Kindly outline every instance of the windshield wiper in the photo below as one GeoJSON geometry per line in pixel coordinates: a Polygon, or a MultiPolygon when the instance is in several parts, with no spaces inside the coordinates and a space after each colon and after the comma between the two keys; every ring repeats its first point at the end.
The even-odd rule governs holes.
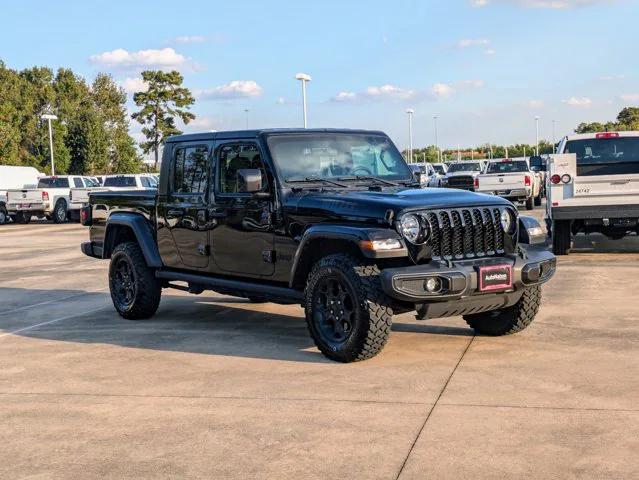
{"type": "Polygon", "coordinates": [[[399,184],[395,182],[377,177],[371,176],[354,175],[352,176],[338,177],[338,180],[345,181],[351,180],[364,181],[374,181],[390,186],[398,186],[399,184]]]}
{"type": "Polygon", "coordinates": [[[312,176],[301,178],[294,177],[284,179],[288,183],[322,183],[327,185],[331,185],[343,188],[347,188],[347,185],[338,182],[323,178],[312,176]]]}

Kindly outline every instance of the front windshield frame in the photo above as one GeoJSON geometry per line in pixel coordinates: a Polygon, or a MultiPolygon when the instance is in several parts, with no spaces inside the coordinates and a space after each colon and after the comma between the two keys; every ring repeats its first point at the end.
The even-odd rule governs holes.
{"type": "MultiPolygon", "coordinates": [[[[298,181],[305,181],[305,178],[312,179],[318,183],[339,181],[340,182],[349,181],[368,182],[377,179],[382,181],[415,183],[415,179],[412,171],[397,148],[388,136],[378,133],[356,132],[326,132],[270,133],[265,135],[264,143],[281,183],[292,185],[298,181]],[[337,174],[333,172],[329,175],[318,175],[313,171],[297,174],[292,174],[284,169],[277,157],[274,142],[278,140],[284,140],[293,138],[299,139],[307,136],[309,142],[315,139],[316,141],[327,140],[346,139],[350,137],[360,137],[371,140],[375,139],[378,145],[384,144],[384,150],[393,156],[393,166],[399,166],[398,172],[392,175],[370,175],[366,172],[356,173],[345,172],[337,174]]],[[[377,157],[376,162],[383,161],[377,157]]]]}

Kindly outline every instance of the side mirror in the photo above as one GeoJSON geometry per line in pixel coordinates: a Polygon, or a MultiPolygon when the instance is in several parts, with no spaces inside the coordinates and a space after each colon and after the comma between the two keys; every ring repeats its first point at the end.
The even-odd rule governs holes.
{"type": "Polygon", "coordinates": [[[260,192],[263,187],[262,173],[260,169],[240,169],[237,171],[238,191],[240,193],[253,193],[260,192]]]}
{"type": "Polygon", "coordinates": [[[546,239],[542,228],[538,221],[534,217],[528,216],[519,216],[519,235],[518,239],[520,243],[531,245],[545,244],[546,239]]]}

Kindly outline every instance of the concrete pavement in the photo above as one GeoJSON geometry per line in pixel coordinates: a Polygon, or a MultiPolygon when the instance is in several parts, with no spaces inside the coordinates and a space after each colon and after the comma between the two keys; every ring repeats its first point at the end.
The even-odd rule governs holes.
{"type": "Polygon", "coordinates": [[[110,305],[106,279],[107,263],[83,257],[78,246],[88,233],[78,225],[33,224],[0,226],[0,478],[417,478],[639,478],[639,354],[639,295],[631,279],[639,277],[639,237],[613,242],[598,236],[577,239],[577,253],[560,259],[557,275],[544,289],[544,303],[534,324],[522,334],[499,338],[476,337],[460,317],[419,323],[410,315],[397,316],[390,342],[381,355],[369,361],[346,365],[329,362],[313,348],[299,307],[249,304],[243,300],[209,293],[196,296],[166,290],[157,316],[145,322],[129,322],[119,318],[110,305]]]}

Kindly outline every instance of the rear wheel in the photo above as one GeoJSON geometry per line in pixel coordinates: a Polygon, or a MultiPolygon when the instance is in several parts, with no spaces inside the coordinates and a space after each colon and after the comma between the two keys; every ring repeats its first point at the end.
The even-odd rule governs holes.
{"type": "Polygon", "coordinates": [[[381,351],[389,338],[393,313],[388,297],[382,291],[377,266],[359,260],[352,256],[343,254],[335,254],[324,257],[316,263],[309,275],[305,293],[305,308],[307,324],[311,335],[319,350],[330,359],[341,362],[351,362],[371,358],[381,351]]]}
{"type": "Polygon", "coordinates": [[[567,255],[571,245],[571,225],[569,220],[557,220],[552,222],[552,231],[553,253],[556,255],[567,255]]]}
{"type": "Polygon", "coordinates": [[[5,209],[4,205],[1,205],[0,208],[0,225],[6,224],[8,222],[9,218],[6,208],[5,209]]]}
{"type": "Polygon", "coordinates": [[[463,317],[470,327],[482,335],[497,336],[507,335],[519,332],[527,328],[534,319],[541,303],[541,286],[537,286],[527,287],[518,302],[509,307],[502,309],[470,315],[466,315],[463,317]]]}
{"type": "Polygon", "coordinates": [[[56,204],[52,216],[54,223],[62,223],[66,222],[67,218],[67,205],[65,200],[59,199],[56,204]]]}
{"type": "Polygon", "coordinates": [[[161,297],[161,284],[155,276],[153,270],[147,266],[142,252],[138,244],[134,242],[126,242],[118,245],[114,248],[111,258],[109,273],[109,284],[112,301],[118,313],[124,318],[133,320],[149,318],[155,314],[159,305],[161,297]]]}
{"type": "Polygon", "coordinates": [[[534,199],[532,196],[526,199],[525,204],[526,210],[533,210],[534,206],[534,199]]]}

